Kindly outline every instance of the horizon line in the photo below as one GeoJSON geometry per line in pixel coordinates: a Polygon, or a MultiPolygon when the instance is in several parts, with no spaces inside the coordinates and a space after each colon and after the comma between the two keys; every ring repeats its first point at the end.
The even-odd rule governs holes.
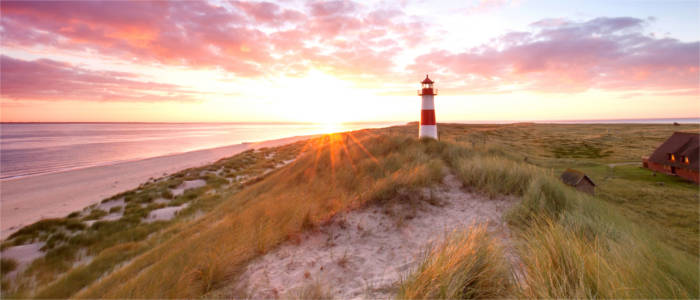
{"type": "MultiPolygon", "coordinates": [[[[238,124],[261,125],[289,125],[293,124],[298,125],[311,125],[333,123],[331,122],[306,122],[284,121],[157,121],[153,122],[141,121],[23,121],[11,122],[0,121],[0,124],[238,124]]],[[[483,123],[540,123],[563,122],[584,122],[607,121],[619,121],[666,120],[696,120],[700,123],[700,116],[692,117],[658,117],[636,118],[612,118],[590,119],[565,119],[531,120],[518,120],[514,119],[506,120],[448,120],[440,123],[450,123],[469,124],[470,122],[483,123]]],[[[417,122],[420,120],[394,120],[390,121],[368,121],[346,122],[337,122],[337,124],[377,124],[400,123],[408,123],[417,122]]]]}

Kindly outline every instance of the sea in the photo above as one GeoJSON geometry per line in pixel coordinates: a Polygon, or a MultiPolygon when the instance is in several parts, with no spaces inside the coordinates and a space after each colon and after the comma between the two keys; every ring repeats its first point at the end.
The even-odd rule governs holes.
{"type": "Polygon", "coordinates": [[[388,122],[386,123],[357,123],[339,124],[331,126],[326,124],[280,123],[0,123],[0,179],[7,179],[117,163],[185,152],[294,136],[299,136],[405,124],[405,122],[388,122]]]}
{"type": "MultiPolygon", "coordinates": [[[[0,179],[7,179],[117,163],[191,151],[288,137],[400,125],[407,122],[379,122],[377,123],[350,123],[331,126],[327,124],[295,123],[0,123],[0,179]]],[[[700,118],[682,118],[680,119],[636,119],[602,120],[534,121],[538,123],[631,123],[670,124],[674,122],[683,123],[700,123],[700,118]]],[[[517,121],[465,121],[456,123],[513,123],[517,121]]]]}

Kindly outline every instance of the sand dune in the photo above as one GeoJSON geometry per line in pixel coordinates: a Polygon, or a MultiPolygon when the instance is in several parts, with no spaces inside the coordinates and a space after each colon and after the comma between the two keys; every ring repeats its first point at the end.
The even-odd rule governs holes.
{"type": "Polygon", "coordinates": [[[226,298],[246,295],[255,299],[294,298],[296,292],[313,284],[319,284],[330,291],[333,296],[342,299],[386,299],[393,298],[397,282],[417,266],[424,250],[433,242],[438,242],[454,230],[465,229],[476,223],[487,223],[489,230],[505,244],[509,261],[514,264],[518,262],[510,243],[510,234],[501,216],[516,200],[509,198],[490,199],[482,195],[465,192],[461,189],[461,183],[452,175],[447,175],[442,187],[436,191],[440,204],[431,205],[424,201],[414,205],[398,202],[395,206],[384,208],[375,206],[350,212],[336,217],[332,223],[317,230],[305,233],[300,241],[290,241],[269,253],[254,260],[249,264],[246,271],[234,285],[224,289],[213,296],[226,298]],[[390,215],[382,210],[391,210],[390,215]]]}
{"type": "Polygon", "coordinates": [[[70,213],[81,209],[120,192],[135,188],[150,178],[156,178],[188,168],[204,165],[249,149],[277,146],[314,137],[312,136],[299,136],[261,142],[241,144],[169,155],[108,165],[26,177],[10,179],[0,181],[0,233],[2,240],[22,227],[44,218],[63,217],[70,213]]]}

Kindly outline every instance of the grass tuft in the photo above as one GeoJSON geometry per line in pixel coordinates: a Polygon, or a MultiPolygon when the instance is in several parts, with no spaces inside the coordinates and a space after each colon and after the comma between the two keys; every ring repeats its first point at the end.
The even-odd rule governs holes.
{"type": "Polygon", "coordinates": [[[485,225],[472,226],[469,230],[456,231],[451,234],[441,243],[428,250],[424,259],[417,269],[400,283],[397,299],[464,299],[487,298],[500,298],[509,297],[513,290],[512,277],[509,266],[504,257],[503,251],[499,244],[489,235],[485,225]]]}
{"type": "Polygon", "coordinates": [[[455,171],[459,179],[467,186],[473,187],[485,193],[491,197],[499,195],[523,195],[534,178],[543,173],[542,171],[533,166],[514,161],[507,158],[491,155],[475,155],[468,157],[456,160],[455,171]]]}
{"type": "Polygon", "coordinates": [[[291,291],[284,298],[288,299],[301,300],[311,299],[316,300],[328,300],[333,299],[332,293],[330,289],[324,285],[317,281],[306,285],[296,290],[291,291]]]}

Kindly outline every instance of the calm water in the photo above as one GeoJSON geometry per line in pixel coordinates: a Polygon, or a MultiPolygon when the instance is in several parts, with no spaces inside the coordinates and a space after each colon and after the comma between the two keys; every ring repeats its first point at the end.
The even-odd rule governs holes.
{"type": "Polygon", "coordinates": [[[53,172],[158,156],[243,143],[274,139],[292,136],[325,133],[331,130],[342,131],[373,127],[381,127],[393,125],[388,123],[343,125],[343,128],[328,128],[322,125],[308,124],[218,124],[206,123],[202,124],[148,123],[47,123],[15,124],[5,123],[0,125],[0,178],[7,178],[53,172]]]}

